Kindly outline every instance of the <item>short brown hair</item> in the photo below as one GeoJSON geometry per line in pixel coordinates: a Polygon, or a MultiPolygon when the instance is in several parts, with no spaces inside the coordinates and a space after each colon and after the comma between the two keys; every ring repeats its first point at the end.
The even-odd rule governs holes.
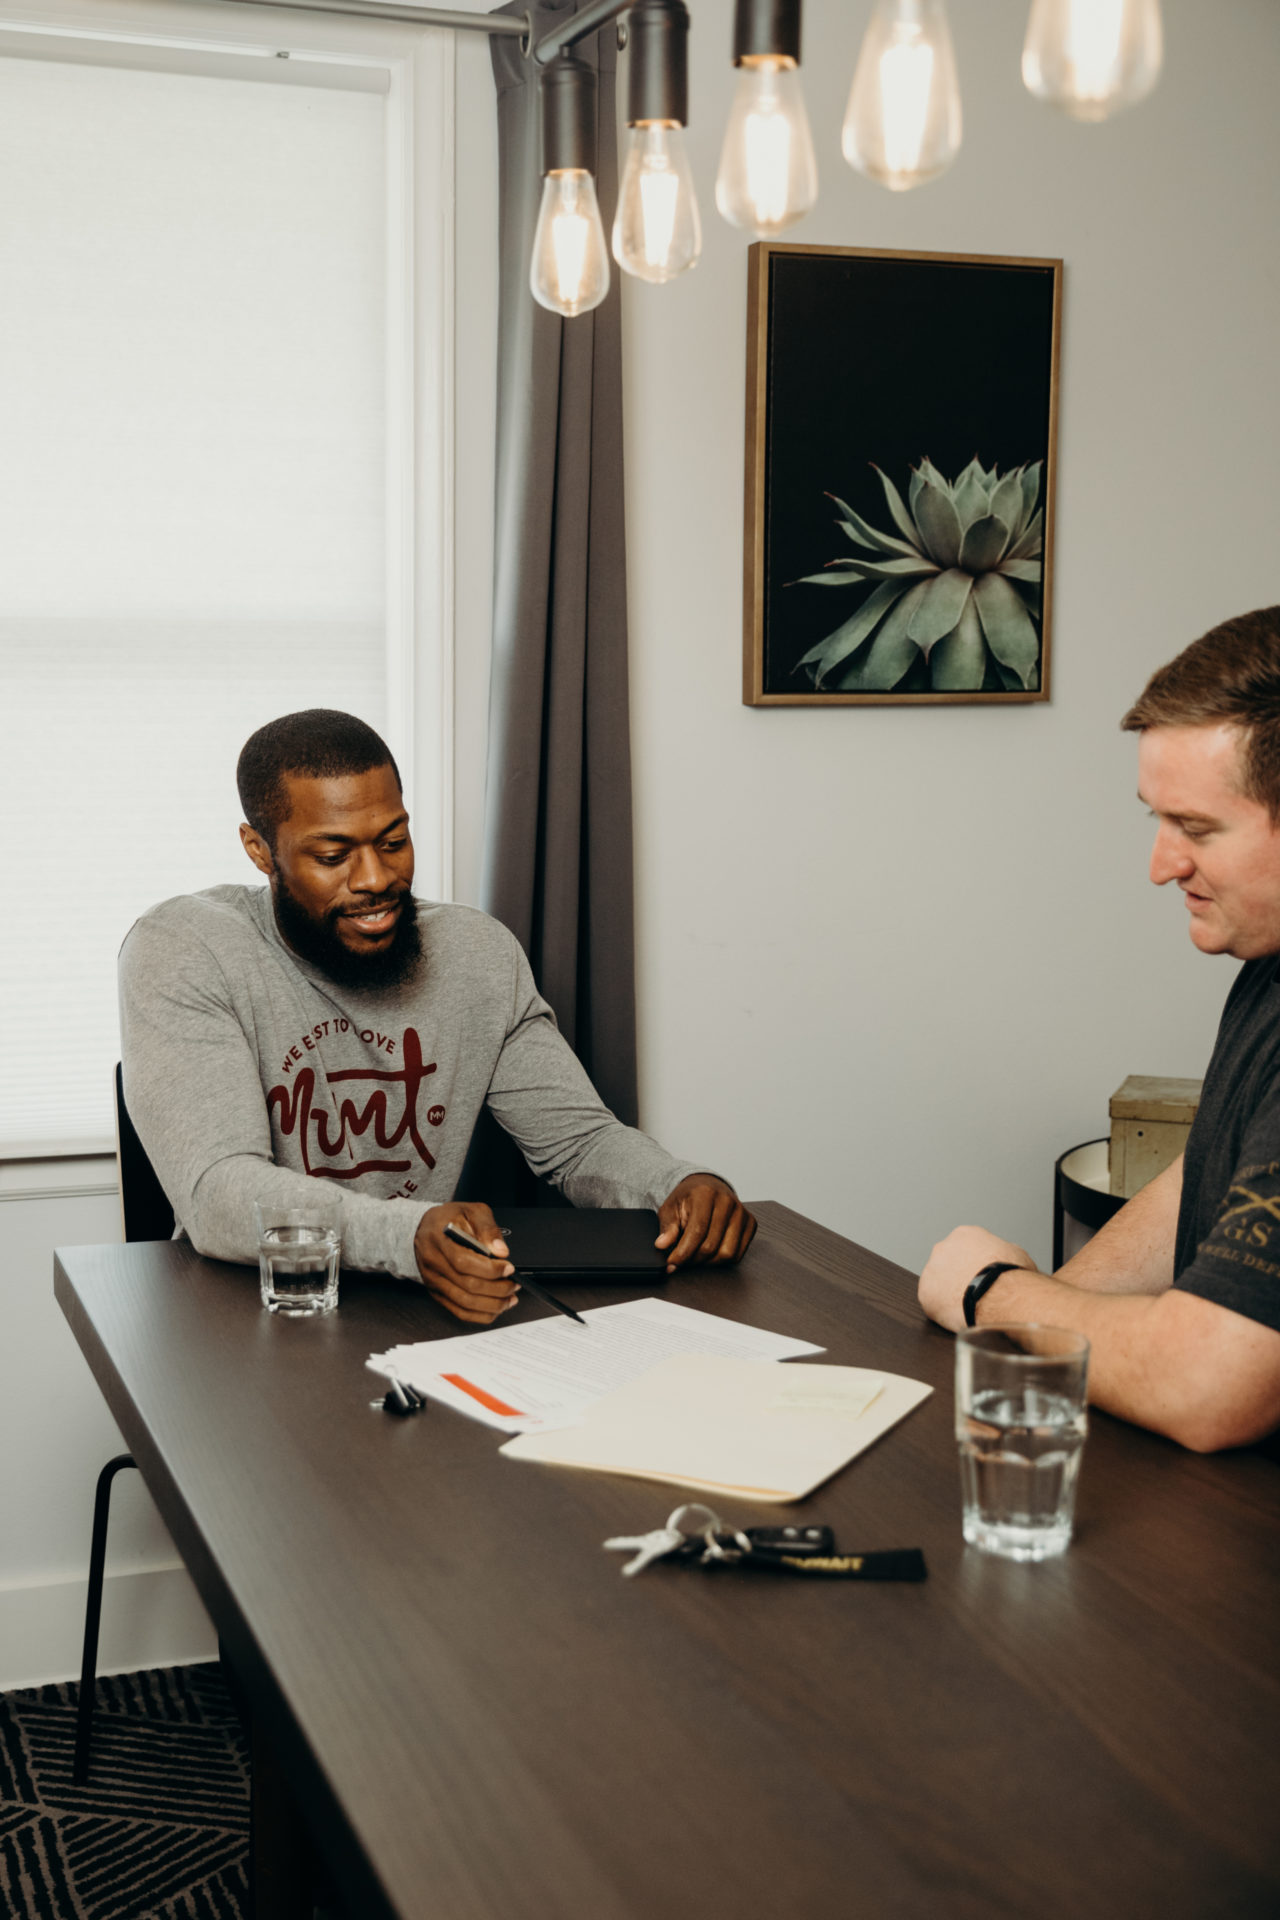
{"type": "Polygon", "coordinates": [[[1226,724],[1236,726],[1242,734],[1240,763],[1242,792],[1267,807],[1273,822],[1280,822],[1280,605],[1240,615],[1213,628],[1153,675],[1142,693],[1120,722],[1123,730],[1141,732],[1150,728],[1226,724]]]}

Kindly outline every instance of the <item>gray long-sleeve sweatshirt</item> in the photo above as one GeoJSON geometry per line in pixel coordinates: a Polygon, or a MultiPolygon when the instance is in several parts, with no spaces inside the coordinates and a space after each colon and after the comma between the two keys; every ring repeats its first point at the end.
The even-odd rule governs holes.
{"type": "Polygon", "coordinates": [[[268,889],[225,886],[163,902],[137,921],[121,948],[120,989],[125,1098],[132,1120],[186,1235],[202,1253],[255,1263],[254,1198],[307,1200],[317,1176],[343,1201],[343,1264],[414,1277],[413,1236],[425,1208],[452,1198],[480,1109],[486,1102],[534,1167],[579,1206],[657,1206],[697,1164],[676,1160],[645,1134],[623,1125],[605,1108],[536,989],[521,946],[500,923],[468,907],[417,902],[424,954],[412,980],[396,989],[361,990],[338,986],[287,948],[276,927],[268,889]]]}

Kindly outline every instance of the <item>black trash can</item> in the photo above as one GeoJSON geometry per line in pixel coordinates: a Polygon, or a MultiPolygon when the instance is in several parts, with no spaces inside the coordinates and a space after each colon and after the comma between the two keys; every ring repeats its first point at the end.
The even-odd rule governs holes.
{"type": "Polygon", "coordinates": [[[1053,1229],[1053,1267],[1055,1271],[1078,1252],[1125,1203],[1124,1197],[1109,1192],[1108,1140],[1105,1136],[1070,1148],[1055,1162],[1053,1229]]]}

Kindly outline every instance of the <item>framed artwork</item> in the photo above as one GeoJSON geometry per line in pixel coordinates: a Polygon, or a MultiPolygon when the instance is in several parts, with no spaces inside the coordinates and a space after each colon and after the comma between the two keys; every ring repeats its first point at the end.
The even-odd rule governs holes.
{"type": "Polygon", "coordinates": [[[1061,261],[761,243],[750,248],[744,592],[744,702],[749,705],[1014,704],[1048,700],[1061,261]]]}

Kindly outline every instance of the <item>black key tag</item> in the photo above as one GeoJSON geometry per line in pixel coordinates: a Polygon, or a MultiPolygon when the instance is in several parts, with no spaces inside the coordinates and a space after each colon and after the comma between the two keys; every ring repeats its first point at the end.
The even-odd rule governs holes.
{"type": "Polygon", "coordinates": [[[806,1554],[757,1548],[749,1555],[745,1555],[736,1564],[748,1571],[776,1572],[812,1578],[906,1582],[919,1582],[927,1578],[927,1569],[922,1551],[918,1549],[891,1550],[858,1554],[847,1554],[836,1552],[806,1554]]]}
{"type": "Polygon", "coordinates": [[[606,1549],[630,1552],[635,1556],[622,1569],[624,1576],[633,1576],[661,1559],[706,1570],[739,1569],[830,1579],[917,1582],[928,1577],[922,1550],[908,1549],[855,1554],[842,1553],[836,1548],[833,1529],[823,1525],[764,1527],[730,1530],[713,1510],[699,1503],[689,1503],[674,1510],[664,1526],[642,1535],[615,1536],[604,1542],[606,1549]],[[686,1534],[683,1526],[691,1522],[698,1530],[686,1534]]]}

